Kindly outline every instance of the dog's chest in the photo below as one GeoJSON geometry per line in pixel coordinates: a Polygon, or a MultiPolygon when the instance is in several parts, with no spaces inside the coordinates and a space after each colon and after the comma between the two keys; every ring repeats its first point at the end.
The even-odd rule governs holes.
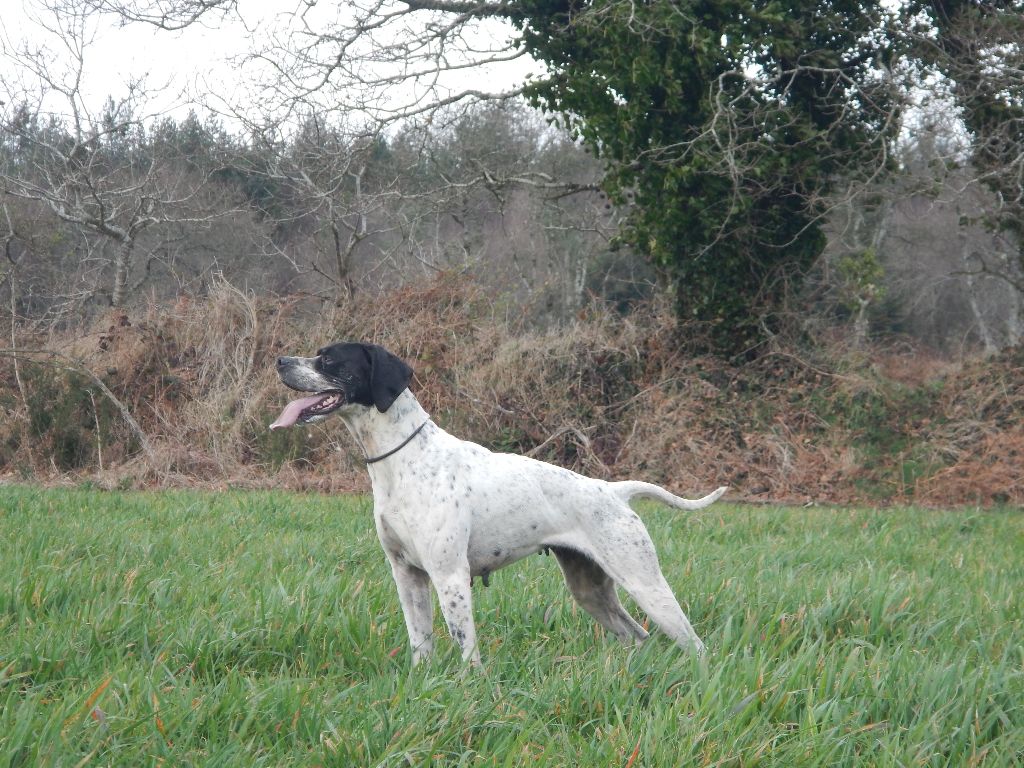
{"type": "Polygon", "coordinates": [[[450,555],[465,550],[468,526],[465,520],[462,525],[458,519],[437,514],[437,510],[421,505],[398,506],[386,504],[375,506],[375,522],[381,545],[389,555],[405,563],[426,570],[431,562],[437,559],[439,552],[446,552],[450,555]]]}
{"type": "Polygon", "coordinates": [[[375,510],[375,524],[380,542],[385,551],[413,565],[421,566],[419,554],[416,550],[415,543],[417,539],[418,526],[410,525],[404,514],[397,514],[392,511],[379,511],[379,505],[375,510]]]}

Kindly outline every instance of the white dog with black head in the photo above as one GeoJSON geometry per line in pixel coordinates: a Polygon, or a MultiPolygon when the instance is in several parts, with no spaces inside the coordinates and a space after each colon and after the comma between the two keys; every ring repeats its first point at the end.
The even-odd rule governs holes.
{"type": "Polygon", "coordinates": [[[555,554],[573,596],[601,625],[624,642],[644,640],[649,634],[621,607],[614,585],[621,585],[660,628],[681,646],[699,653],[704,648],[661,572],[652,539],[628,502],[636,497],[652,498],[684,511],[702,508],[719,499],[725,487],[697,500],[682,499],[653,484],[638,481],[610,482],[588,478],[563,468],[518,455],[494,453],[474,443],[458,439],[434,424],[408,388],[413,369],[378,345],[341,342],[319,350],[315,357],[280,357],[277,362],[279,376],[287,387],[312,394],[289,403],[270,429],[320,421],[332,413],[340,415],[365,455],[372,484],[376,530],[392,569],[411,644],[414,665],[433,651],[433,605],[430,588],[433,583],[447,625],[465,660],[480,664],[471,598],[472,578],[481,577],[486,585],[489,574],[528,555],[548,550],[555,554]]]}

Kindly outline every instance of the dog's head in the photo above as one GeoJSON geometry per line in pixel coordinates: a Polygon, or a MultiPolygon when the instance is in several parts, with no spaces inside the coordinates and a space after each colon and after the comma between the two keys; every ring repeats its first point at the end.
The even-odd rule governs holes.
{"type": "Polygon", "coordinates": [[[388,410],[394,401],[408,385],[412,376],[412,368],[379,345],[362,343],[337,343],[320,349],[314,357],[280,357],[277,361],[278,374],[285,385],[298,391],[316,393],[289,403],[275,422],[270,425],[271,429],[316,422],[344,406],[374,407],[382,413],[388,410]]]}

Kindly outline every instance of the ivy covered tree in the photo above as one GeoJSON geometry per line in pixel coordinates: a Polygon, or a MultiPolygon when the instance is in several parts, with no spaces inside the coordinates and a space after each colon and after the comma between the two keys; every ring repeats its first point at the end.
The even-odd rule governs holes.
{"type": "Polygon", "coordinates": [[[632,3],[615,0],[527,0],[515,3],[513,17],[529,53],[549,66],[551,76],[527,90],[533,101],[554,114],[608,163],[605,187],[621,203],[634,203],[623,237],[672,276],[680,319],[704,324],[703,342],[720,353],[735,354],[754,350],[775,325],[780,305],[823,249],[826,240],[820,225],[837,182],[878,171],[897,125],[888,72],[895,52],[885,30],[887,16],[876,0],[732,0],[632,3]]]}

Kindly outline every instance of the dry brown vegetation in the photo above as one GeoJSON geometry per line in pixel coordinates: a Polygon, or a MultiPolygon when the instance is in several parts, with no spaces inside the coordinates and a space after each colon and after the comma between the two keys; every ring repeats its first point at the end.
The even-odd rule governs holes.
{"type": "Polygon", "coordinates": [[[600,477],[648,479],[690,496],[727,483],[736,499],[802,502],[993,504],[1024,502],[1024,351],[1019,348],[983,361],[952,363],[904,346],[851,350],[836,341],[807,352],[794,343],[741,366],[681,353],[671,308],[655,301],[626,316],[594,307],[567,326],[532,331],[522,311],[463,278],[445,275],[433,281],[337,307],[297,298],[261,299],[221,281],[203,298],[182,298],[172,305],[154,305],[139,314],[114,313],[82,332],[21,337],[0,361],[0,477],[88,481],[105,486],[229,485],[327,490],[366,490],[367,483],[359,455],[340,422],[271,434],[266,427],[289,396],[276,378],[273,361],[281,353],[307,353],[338,339],[374,340],[414,363],[416,394],[442,427],[497,450],[522,452],[600,477]]]}

